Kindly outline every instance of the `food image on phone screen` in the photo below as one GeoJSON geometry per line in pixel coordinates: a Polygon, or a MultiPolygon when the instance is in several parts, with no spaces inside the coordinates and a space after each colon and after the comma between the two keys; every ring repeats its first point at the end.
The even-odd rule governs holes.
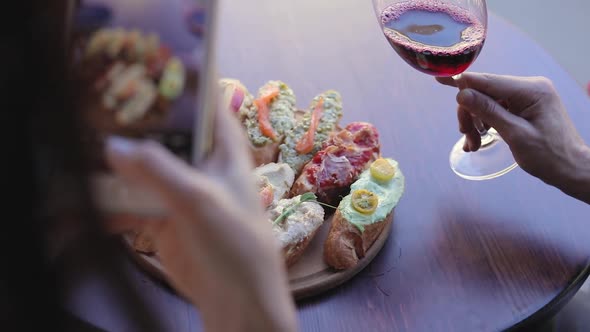
{"type": "Polygon", "coordinates": [[[103,157],[103,141],[109,135],[152,139],[161,143],[184,160],[191,162],[197,120],[205,101],[199,95],[206,81],[208,24],[212,7],[209,0],[82,0],[74,2],[72,10],[71,39],[72,71],[75,82],[78,109],[83,115],[86,134],[82,138],[91,150],[92,170],[104,174],[109,172],[103,157]]]}

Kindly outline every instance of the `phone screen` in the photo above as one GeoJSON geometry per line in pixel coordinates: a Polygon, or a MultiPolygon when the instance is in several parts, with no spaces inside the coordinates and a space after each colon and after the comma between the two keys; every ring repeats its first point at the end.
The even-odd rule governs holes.
{"type": "Polygon", "coordinates": [[[110,172],[103,156],[103,143],[106,137],[113,135],[158,141],[179,157],[191,163],[203,157],[211,142],[212,120],[212,101],[206,98],[210,93],[208,84],[215,81],[213,77],[213,27],[215,15],[214,0],[80,0],[73,2],[70,43],[72,47],[72,71],[77,91],[79,111],[83,113],[85,129],[82,139],[90,150],[92,171],[107,178],[111,185],[110,193],[102,192],[112,200],[122,199],[113,191],[122,189],[123,183],[109,176],[110,172]]]}

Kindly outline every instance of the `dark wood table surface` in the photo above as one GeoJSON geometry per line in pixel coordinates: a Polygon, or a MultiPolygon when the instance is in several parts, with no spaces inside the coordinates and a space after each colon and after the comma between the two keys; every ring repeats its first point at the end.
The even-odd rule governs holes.
{"type": "MultiPolygon", "coordinates": [[[[299,106],[305,107],[314,95],[323,90],[335,89],[343,93],[345,122],[360,120],[375,123],[381,133],[384,155],[398,160],[407,178],[406,192],[397,208],[392,232],[382,251],[366,269],[347,283],[331,291],[298,304],[301,330],[311,331],[499,331],[544,318],[566,302],[587,276],[590,256],[590,207],[533,178],[519,168],[492,181],[474,182],[459,178],[449,169],[448,157],[450,149],[459,137],[455,112],[455,89],[438,85],[433,79],[410,68],[396,55],[382,35],[369,0],[223,1],[221,18],[220,71],[223,76],[238,78],[254,91],[268,79],[283,80],[295,90],[299,106]]],[[[470,70],[515,75],[543,75],[552,79],[579,131],[590,143],[590,102],[578,85],[545,51],[519,30],[496,16],[491,15],[487,42],[479,58],[470,70]]],[[[101,271],[90,271],[71,283],[70,306],[81,318],[110,331],[129,331],[134,324],[121,312],[115,295],[101,278],[101,271]]],[[[187,303],[129,263],[128,267],[145,299],[159,314],[170,331],[201,331],[198,313],[187,303]]]]}

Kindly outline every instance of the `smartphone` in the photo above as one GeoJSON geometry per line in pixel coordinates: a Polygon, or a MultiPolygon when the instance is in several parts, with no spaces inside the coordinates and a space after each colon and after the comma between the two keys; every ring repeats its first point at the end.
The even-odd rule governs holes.
{"type": "Polygon", "coordinates": [[[84,134],[81,138],[89,150],[92,186],[97,206],[105,213],[131,213],[149,216],[158,216],[167,213],[154,194],[124,181],[112,172],[104,159],[103,147],[106,138],[113,135],[131,138],[156,140],[180,158],[197,167],[212,149],[214,112],[216,104],[217,82],[215,56],[217,1],[213,0],[72,0],[70,8],[72,20],[69,26],[73,77],[76,88],[77,104],[83,118],[84,134]]]}

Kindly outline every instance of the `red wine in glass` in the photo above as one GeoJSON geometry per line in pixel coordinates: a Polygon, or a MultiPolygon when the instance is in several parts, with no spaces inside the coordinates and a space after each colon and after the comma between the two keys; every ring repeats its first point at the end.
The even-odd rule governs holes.
{"type": "Polygon", "coordinates": [[[419,71],[435,76],[451,76],[459,74],[466,70],[478,56],[485,42],[485,26],[470,12],[460,7],[450,4],[430,3],[426,1],[396,3],[383,10],[380,17],[384,34],[391,45],[395,50],[406,62],[419,71]]]}

